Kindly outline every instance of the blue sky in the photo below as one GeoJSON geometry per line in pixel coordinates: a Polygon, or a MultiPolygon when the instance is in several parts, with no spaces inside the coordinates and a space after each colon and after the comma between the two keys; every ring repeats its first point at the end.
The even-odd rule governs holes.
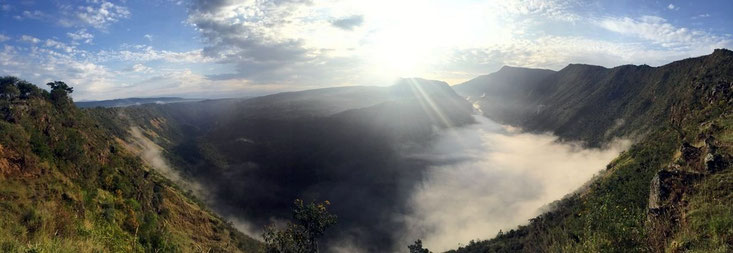
{"type": "Polygon", "coordinates": [[[394,78],[416,76],[447,81],[452,84],[495,71],[504,65],[559,69],[570,63],[586,63],[611,67],[623,64],[646,64],[657,66],[675,60],[712,53],[713,48],[732,47],[733,1],[588,1],[566,0],[479,1],[463,0],[446,1],[328,0],[189,0],[80,0],[76,1],[0,0],[0,75],[14,75],[38,84],[60,79],[75,87],[74,99],[87,100],[139,96],[232,97],[333,86],[356,85],[389,85],[394,78]]]}

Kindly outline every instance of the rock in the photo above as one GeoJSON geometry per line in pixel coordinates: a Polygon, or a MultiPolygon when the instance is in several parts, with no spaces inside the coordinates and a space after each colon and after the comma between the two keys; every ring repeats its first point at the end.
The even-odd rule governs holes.
{"type": "Polygon", "coordinates": [[[704,175],[700,173],[666,169],[657,173],[650,183],[650,188],[646,227],[648,243],[652,252],[663,252],[667,244],[671,237],[679,227],[682,212],[686,205],[682,200],[684,195],[691,189],[691,185],[704,175]]]}
{"type": "Polygon", "coordinates": [[[705,161],[705,167],[706,171],[710,173],[714,173],[722,170],[728,167],[729,163],[728,159],[727,159],[722,155],[720,154],[708,153],[705,158],[704,163],[705,161]]]}
{"type": "Polygon", "coordinates": [[[695,147],[690,144],[686,142],[684,142],[681,149],[682,155],[683,158],[687,161],[693,161],[698,160],[702,152],[700,148],[695,147]]]}
{"type": "Polygon", "coordinates": [[[681,156],[684,162],[684,165],[694,168],[695,170],[702,171],[701,164],[701,157],[703,153],[702,149],[695,147],[685,141],[682,145],[681,150],[682,155],[681,156]]]}
{"type": "Polygon", "coordinates": [[[693,182],[701,177],[702,175],[698,173],[678,170],[662,170],[655,175],[651,182],[650,187],[649,203],[648,206],[650,210],[668,207],[676,204],[681,200],[682,195],[693,182]]]}

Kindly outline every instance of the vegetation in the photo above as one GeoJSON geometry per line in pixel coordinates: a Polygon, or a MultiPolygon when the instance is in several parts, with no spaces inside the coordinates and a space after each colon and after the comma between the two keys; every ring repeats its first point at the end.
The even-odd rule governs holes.
{"type": "Polygon", "coordinates": [[[422,241],[418,239],[419,240],[415,241],[413,245],[408,245],[409,253],[432,253],[429,249],[425,248],[423,248],[422,241]]]}
{"type": "Polygon", "coordinates": [[[296,199],[294,203],[293,212],[293,218],[296,223],[288,222],[283,229],[279,229],[274,225],[266,227],[264,234],[266,252],[271,253],[310,253],[319,252],[318,240],[331,225],[335,224],[336,220],[336,216],[327,212],[327,207],[330,203],[329,200],[319,204],[311,203],[306,205],[302,200],[296,199]]]}
{"type": "Polygon", "coordinates": [[[233,252],[253,252],[258,250],[260,243],[239,233],[228,224],[185,196],[165,179],[147,166],[82,111],[74,107],[69,95],[74,90],[63,82],[50,82],[51,93],[14,77],[1,77],[0,82],[0,212],[0,252],[193,252],[220,251],[233,252]]]}
{"type": "Polygon", "coordinates": [[[553,204],[551,211],[530,220],[529,224],[523,225],[485,241],[472,241],[467,245],[449,252],[726,252],[733,250],[733,197],[731,193],[733,141],[730,137],[733,132],[733,86],[730,69],[733,69],[733,52],[718,49],[713,55],[680,61],[657,68],[645,66],[624,66],[611,69],[583,65],[567,67],[557,74],[565,87],[553,87],[552,79],[541,102],[547,105],[536,117],[523,122],[531,130],[553,130],[567,139],[583,140],[593,146],[602,144],[617,134],[624,136],[635,135],[640,136],[636,144],[616,158],[589,186],[553,204]],[[659,177],[662,170],[677,176],[676,180],[686,183],[662,182],[666,194],[650,190],[653,178],[659,177]],[[650,196],[659,194],[673,195],[659,208],[651,209],[650,196]],[[624,126],[615,126],[613,121],[600,117],[625,118],[624,126]],[[544,125],[539,125],[541,119],[547,119],[544,125]]]}

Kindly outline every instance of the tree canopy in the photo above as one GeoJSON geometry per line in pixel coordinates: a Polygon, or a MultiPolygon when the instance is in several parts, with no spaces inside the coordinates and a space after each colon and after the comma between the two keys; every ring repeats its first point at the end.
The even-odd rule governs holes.
{"type": "Polygon", "coordinates": [[[325,201],[319,204],[313,202],[306,204],[300,199],[294,200],[293,214],[294,222],[289,222],[283,229],[279,230],[276,226],[272,225],[265,228],[264,238],[266,245],[266,252],[271,253],[313,253],[319,251],[318,244],[318,240],[331,225],[335,224],[336,220],[336,216],[327,212],[327,207],[331,202],[325,201]]]}

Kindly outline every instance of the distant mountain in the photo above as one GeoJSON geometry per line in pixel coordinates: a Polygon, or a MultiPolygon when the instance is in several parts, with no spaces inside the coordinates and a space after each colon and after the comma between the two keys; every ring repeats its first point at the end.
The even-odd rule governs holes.
{"type": "Polygon", "coordinates": [[[394,85],[385,87],[342,87],[283,93],[243,100],[210,101],[89,110],[96,118],[125,141],[133,139],[128,130],[131,126],[140,128],[145,136],[165,149],[167,158],[188,177],[197,179],[207,189],[211,206],[224,215],[242,218],[259,229],[274,219],[290,217],[289,207],[295,197],[310,200],[329,200],[338,219],[334,232],[326,236],[329,242],[349,241],[359,248],[374,252],[390,251],[396,246],[394,234],[406,227],[402,220],[393,218],[409,210],[406,200],[413,188],[420,182],[427,165],[424,161],[405,156],[408,150],[426,147],[440,129],[473,123],[471,104],[456,94],[446,82],[411,78],[398,80],[394,85]]]}
{"type": "Polygon", "coordinates": [[[477,77],[464,83],[453,86],[456,92],[479,105],[484,115],[500,122],[516,125],[524,119],[527,111],[535,111],[537,106],[532,103],[532,99],[535,99],[533,93],[546,83],[542,81],[557,73],[555,71],[549,70],[512,67],[505,66],[495,73],[477,77]]]}
{"type": "Polygon", "coordinates": [[[89,101],[85,101],[75,102],[76,106],[81,108],[104,107],[123,107],[135,105],[148,104],[162,104],[169,103],[186,102],[199,101],[202,99],[192,99],[176,97],[162,97],[140,98],[136,98],[131,98],[115,99],[109,100],[89,101]]]}

